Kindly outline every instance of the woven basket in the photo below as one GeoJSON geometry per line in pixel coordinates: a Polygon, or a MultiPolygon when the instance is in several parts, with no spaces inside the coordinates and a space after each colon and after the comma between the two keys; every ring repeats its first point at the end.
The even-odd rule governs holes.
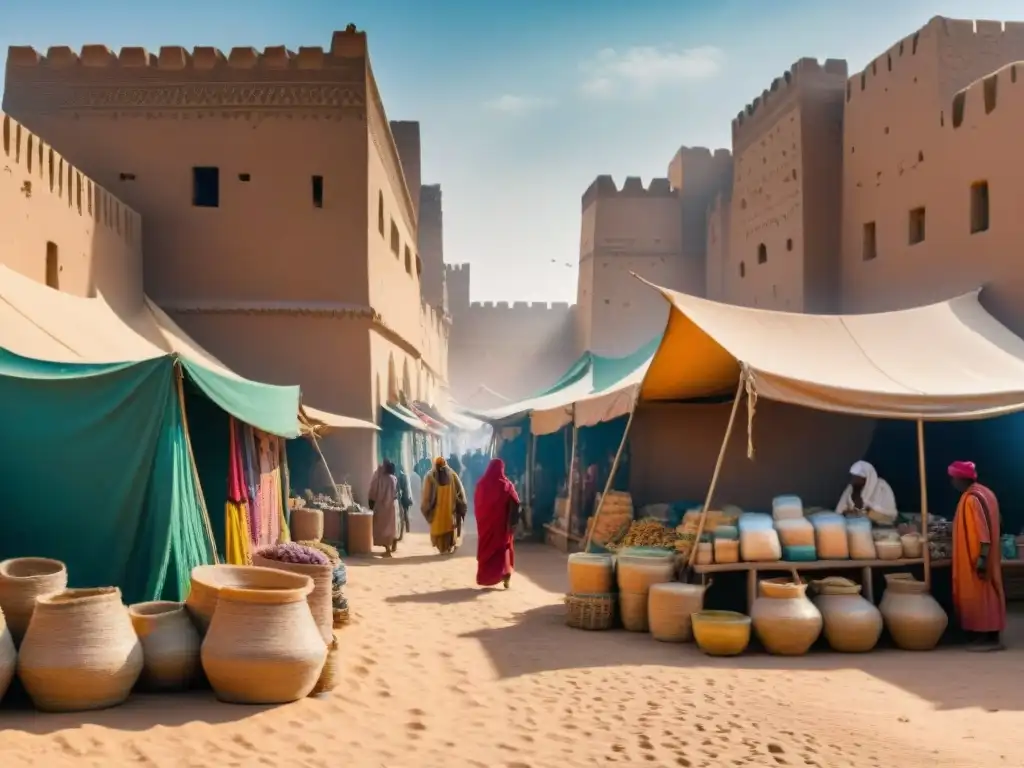
{"type": "Polygon", "coordinates": [[[312,579],[314,586],[307,598],[310,609],[326,645],[331,642],[333,625],[332,579],[333,567],[329,565],[313,565],[278,562],[253,554],[253,566],[277,569],[306,576],[312,579]]]}
{"type": "Polygon", "coordinates": [[[292,541],[321,541],[324,535],[324,514],[320,509],[312,508],[296,508],[291,511],[290,530],[292,541]]]}
{"type": "Polygon", "coordinates": [[[37,709],[49,712],[87,711],[118,705],[127,699],[143,668],[143,651],[117,587],[72,589],[39,598],[19,653],[18,674],[37,709]]]}
{"type": "Polygon", "coordinates": [[[216,608],[201,650],[202,667],[217,697],[224,702],[255,704],[282,704],[309,696],[319,678],[327,655],[327,646],[310,612],[306,598],[314,587],[309,577],[284,571],[273,571],[279,580],[274,588],[220,587],[216,608]]]}
{"type": "Polygon", "coordinates": [[[205,636],[215,611],[220,590],[227,587],[254,589],[280,589],[282,584],[295,583],[287,579],[282,579],[280,570],[248,566],[224,565],[204,565],[195,567],[192,571],[190,592],[185,604],[187,610],[201,637],[205,636]]]}
{"type": "Polygon", "coordinates": [[[566,623],[569,627],[587,630],[607,630],[613,626],[615,613],[615,594],[578,594],[565,596],[566,609],[566,623]]]}
{"type": "Polygon", "coordinates": [[[347,551],[350,556],[362,556],[371,554],[373,545],[373,513],[368,511],[354,511],[347,512],[347,551]]]}
{"type": "Polygon", "coordinates": [[[181,603],[168,601],[156,601],[134,604],[128,608],[132,624],[142,644],[144,655],[143,671],[140,677],[140,685],[150,690],[163,691],[186,690],[197,679],[200,667],[200,649],[201,643],[198,633],[181,603]]]}
{"type": "Polygon", "coordinates": [[[11,633],[6,623],[2,610],[0,610],[0,702],[3,699],[16,671],[17,663],[17,654],[11,633]]]}
{"type": "Polygon", "coordinates": [[[0,608],[3,612],[15,643],[19,644],[27,628],[34,609],[36,597],[58,593],[67,588],[68,578],[66,567],[61,561],[45,558],[26,557],[6,560],[0,563],[0,608]]]}
{"type": "Polygon", "coordinates": [[[328,647],[325,663],[316,684],[310,694],[311,696],[331,692],[338,684],[341,677],[341,669],[339,645],[336,637],[332,637],[331,643],[328,647]]]}
{"type": "Polygon", "coordinates": [[[350,621],[350,614],[348,608],[335,608],[333,611],[333,627],[336,629],[346,626],[350,621]]]}

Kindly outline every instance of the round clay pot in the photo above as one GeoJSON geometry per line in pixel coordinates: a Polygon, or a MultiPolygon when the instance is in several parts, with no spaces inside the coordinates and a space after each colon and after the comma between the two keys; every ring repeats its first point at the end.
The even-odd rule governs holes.
{"type": "Polygon", "coordinates": [[[706,588],[702,585],[673,582],[651,585],[648,595],[648,624],[652,637],[657,641],[679,643],[688,642],[693,639],[691,615],[702,610],[706,588]]]}
{"type": "Polygon", "coordinates": [[[324,565],[300,564],[275,561],[257,554],[253,554],[253,566],[276,569],[287,572],[299,574],[311,578],[314,586],[307,599],[311,611],[324,639],[325,644],[329,644],[333,637],[333,629],[332,584],[333,568],[330,564],[324,565]]]}
{"type": "Polygon", "coordinates": [[[16,671],[17,665],[17,654],[11,633],[6,623],[2,610],[0,610],[0,702],[3,699],[16,671]]]}
{"type": "Polygon", "coordinates": [[[324,513],[318,508],[298,508],[291,511],[290,532],[292,541],[322,541],[324,534],[324,513]]]}
{"type": "Polygon", "coordinates": [[[187,689],[198,677],[200,666],[200,652],[201,640],[182,603],[166,601],[155,601],[135,604],[129,607],[129,614],[136,632],[142,644],[144,655],[143,671],[139,683],[149,690],[169,691],[187,689]]]}
{"type": "Polygon", "coordinates": [[[277,588],[281,583],[278,570],[252,566],[230,565],[203,565],[192,568],[190,593],[185,603],[186,609],[201,637],[205,635],[217,605],[218,596],[221,588],[226,587],[255,588],[277,588]]]}
{"type": "Polygon", "coordinates": [[[318,681],[328,649],[305,600],[314,587],[309,577],[282,571],[271,571],[279,576],[276,588],[250,588],[221,587],[216,608],[201,649],[202,666],[217,697],[224,702],[255,704],[280,704],[298,700],[309,695],[318,681]]]}
{"type": "Polygon", "coordinates": [[[29,624],[35,605],[36,597],[59,593],[67,588],[68,578],[66,567],[62,562],[47,558],[24,557],[10,559],[0,562],[0,608],[4,614],[15,644],[19,644],[29,624]]]}
{"type": "Polygon", "coordinates": [[[797,656],[807,652],[820,635],[823,624],[822,614],[806,596],[806,585],[794,583],[787,578],[760,581],[761,595],[755,601],[750,613],[754,629],[762,644],[769,653],[776,655],[797,656]]]}
{"type": "Polygon", "coordinates": [[[143,651],[117,587],[72,589],[38,598],[32,618],[21,645],[18,662],[18,674],[36,708],[49,712],[64,712],[94,710],[118,705],[127,699],[143,668],[143,651]]]}
{"type": "Polygon", "coordinates": [[[861,586],[853,583],[847,584],[819,581],[813,583],[818,595],[813,601],[822,615],[825,636],[831,648],[837,652],[858,653],[870,651],[875,647],[882,632],[883,622],[880,611],[870,602],[861,595],[861,586]]]}
{"type": "Polygon", "coordinates": [[[933,650],[948,626],[948,617],[940,605],[928,592],[926,584],[904,574],[886,574],[887,585],[879,608],[889,633],[898,647],[905,650],[933,650]]]}

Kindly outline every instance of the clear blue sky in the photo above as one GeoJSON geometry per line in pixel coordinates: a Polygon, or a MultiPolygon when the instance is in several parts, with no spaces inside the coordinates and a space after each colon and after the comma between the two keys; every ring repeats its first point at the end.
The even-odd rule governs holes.
{"type": "Polygon", "coordinates": [[[934,15],[998,19],[1024,18],[1022,0],[864,0],[848,3],[802,0],[516,0],[352,0],[178,0],[171,2],[129,0],[10,0],[0,11],[0,45],[29,44],[41,49],[57,44],[142,45],[154,50],[162,44],[233,46],[329,45],[331,32],[352,22],[368,32],[372,60],[389,118],[419,120],[422,126],[424,182],[444,185],[446,261],[473,264],[473,300],[573,300],[575,291],[581,193],[597,174],[611,173],[620,184],[625,175],[665,176],[668,161],[680,145],[729,147],[731,118],[801,56],[846,58],[853,72],[934,15]]]}

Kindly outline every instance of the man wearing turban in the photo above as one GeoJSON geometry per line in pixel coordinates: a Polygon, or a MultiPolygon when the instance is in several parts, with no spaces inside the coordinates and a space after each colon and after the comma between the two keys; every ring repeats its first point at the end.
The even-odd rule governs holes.
{"type": "Polygon", "coordinates": [[[953,523],[953,559],[952,563],[953,599],[958,621],[962,629],[970,635],[972,650],[987,651],[1001,649],[1000,636],[1006,625],[1006,609],[1001,567],[1000,526],[999,504],[994,493],[979,482],[975,464],[968,461],[956,461],[947,468],[953,486],[961,493],[953,523]]]}

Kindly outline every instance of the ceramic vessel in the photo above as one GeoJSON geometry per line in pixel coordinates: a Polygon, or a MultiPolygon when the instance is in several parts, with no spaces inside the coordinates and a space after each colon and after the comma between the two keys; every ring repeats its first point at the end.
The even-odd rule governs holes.
{"type": "Polygon", "coordinates": [[[907,650],[933,650],[948,626],[948,616],[939,604],[928,591],[926,584],[911,577],[907,574],[886,574],[887,585],[879,607],[886,627],[898,647],[907,650]]]}
{"type": "Polygon", "coordinates": [[[792,656],[805,654],[821,634],[823,623],[822,614],[806,596],[806,584],[796,583],[787,578],[764,580],[760,582],[761,594],[755,601],[750,614],[754,629],[763,646],[771,654],[792,656]]]}
{"type": "Polygon", "coordinates": [[[9,559],[0,563],[0,608],[4,614],[15,644],[19,644],[27,628],[35,606],[36,598],[45,595],[55,594],[67,589],[68,577],[66,567],[62,562],[48,558],[25,557],[9,559]]]}
{"type": "Polygon", "coordinates": [[[167,601],[155,601],[135,604],[128,608],[134,630],[142,643],[144,662],[139,684],[148,690],[163,691],[185,690],[191,686],[198,676],[200,665],[200,652],[201,640],[182,603],[167,601]]]}
{"type": "Polygon", "coordinates": [[[883,622],[880,611],[870,602],[861,595],[861,586],[851,582],[844,583],[821,580],[813,583],[818,594],[813,601],[822,615],[825,636],[831,648],[839,652],[858,653],[870,651],[875,647],[882,632],[883,622]]]}
{"type": "Polygon", "coordinates": [[[306,598],[313,588],[312,580],[305,576],[281,571],[274,571],[280,578],[275,588],[247,588],[221,587],[216,608],[201,649],[202,667],[217,697],[224,702],[255,704],[281,704],[304,698],[312,692],[324,666],[328,648],[310,611],[306,598]]]}
{"type": "Polygon", "coordinates": [[[612,557],[608,555],[587,553],[574,553],[568,557],[568,566],[569,594],[606,594],[612,592],[614,588],[614,567],[612,557]]]}
{"type": "Polygon", "coordinates": [[[697,646],[706,654],[712,656],[735,656],[741,654],[749,644],[751,632],[751,619],[746,615],[729,611],[700,611],[691,617],[694,636],[697,646]]]}
{"type": "Polygon", "coordinates": [[[371,554],[373,546],[373,513],[369,511],[361,511],[352,510],[347,513],[347,551],[349,556],[361,556],[371,554]]]}
{"type": "Polygon", "coordinates": [[[216,607],[220,589],[224,587],[255,588],[277,588],[281,583],[280,570],[253,566],[229,565],[205,565],[196,567],[192,570],[190,592],[185,603],[185,607],[201,637],[205,636],[216,607]]]}
{"type": "Polygon", "coordinates": [[[3,699],[16,671],[17,663],[17,654],[11,633],[8,627],[2,610],[0,610],[0,702],[3,699]]]}
{"type": "Polygon", "coordinates": [[[333,591],[332,578],[334,569],[330,564],[320,565],[289,563],[275,561],[256,554],[253,558],[253,566],[272,568],[309,577],[313,582],[313,589],[307,597],[307,602],[325,643],[329,644],[333,638],[333,591]]]}
{"type": "Polygon", "coordinates": [[[317,508],[306,507],[291,510],[290,532],[292,541],[319,541],[323,539],[325,526],[324,512],[317,508]]]}
{"type": "Polygon", "coordinates": [[[50,712],[65,712],[101,709],[122,703],[127,699],[143,668],[143,650],[117,587],[72,589],[38,598],[33,616],[23,639],[18,658],[18,674],[36,708],[50,712]]]}
{"type": "Polygon", "coordinates": [[[648,624],[652,637],[658,641],[682,643],[692,640],[692,628],[691,615],[702,610],[706,588],[702,585],[671,582],[651,585],[648,596],[648,624]]]}

